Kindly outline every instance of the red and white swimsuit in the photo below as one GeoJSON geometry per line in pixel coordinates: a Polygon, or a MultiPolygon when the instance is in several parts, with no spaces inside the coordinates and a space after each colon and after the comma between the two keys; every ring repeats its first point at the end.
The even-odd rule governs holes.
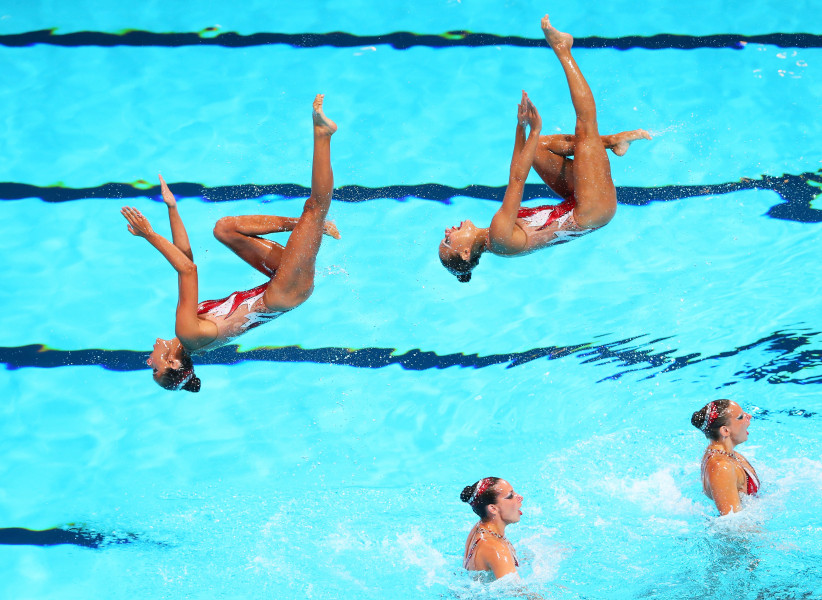
{"type": "Polygon", "coordinates": [[[580,227],[574,215],[576,204],[576,199],[572,197],[557,205],[549,205],[536,207],[520,208],[517,215],[517,219],[523,219],[527,225],[537,231],[543,230],[553,223],[557,223],[553,238],[548,242],[547,246],[565,243],[577,237],[582,236],[595,230],[595,228],[584,228],[580,227]]]}
{"type": "Polygon", "coordinates": [[[213,341],[197,350],[201,352],[214,349],[223,345],[247,331],[277,318],[288,311],[268,311],[262,299],[269,282],[251,289],[233,293],[225,298],[218,300],[209,300],[198,303],[197,314],[208,318],[218,326],[218,336],[213,341]]]}

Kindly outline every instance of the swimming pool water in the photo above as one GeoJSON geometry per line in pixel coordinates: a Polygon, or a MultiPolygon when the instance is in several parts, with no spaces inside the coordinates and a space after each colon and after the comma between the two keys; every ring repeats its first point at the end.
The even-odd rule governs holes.
{"type": "Polygon", "coordinates": [[[634,3],[493,4],[454,0],[388,7],[367,2],[297,6],[260,3],[239,10],[225,3],[149,3],[104,10],[88,2],[16,4],[0,9],[0,113],[5,124],[0,167],[4,285],[0,287],[2,362],[0,527],[80,532],[61,546],[0,545],[3,598],[166,597],[170,598],[509,597],[516,588],[476,583],[461,570],[462,547],[474,516],[458,499],[461,488],[488,474],[506,477],[525,498],[522,522],[506,531],[521,555],[526,592],[554,598],[822,598],[820,415],[819,217],[822,42],[814,3],[674,6],[638,11],[634,3]],[[164,210],[153,187],[160,170],[177,194],[199,268],[202,299],[261,284],[257,275],[211,237],[220,216],[252,213],[299,214],[310,177],[310,101],[324,91],[327,113],[341,126],[331,145],[337,190],[331,212],[344,238],[323,242],[314,296],[299,310],[248,334],[199,369],[202,393],[172,395],[154,386],[143,363],[154,337],[172,334],[174,275],[155,252],[127,233],[118,208],[135,204],[165,233],[164,210]],[[470,285],[460,285],[437,263],[435,249],[445,227],[465,219],[489,221],[507,177],[518,91],[527,90],[543,115],[545,133],[572,130],[573,114],[561,72],[549,50],[517,41],[537,37],[544,12],[579,39],[575,54],[596,96],[602,132],[645,127],[656,135],[610,161],[621,204],[609,227],[569,244],[513,261],[484,259],[470,285]],[[699,463],[704,440],[689,424],[690,413],[714,397],[732,397],[756,417],[744,448],[766,486],[741,516],[719,520],[699,487],[699,463]],[[168,36],[147,47],[131,43],[125,32],[186,33],[325,34],[326,45],[172,45],[168,36]],[[738,48],[710,47],[707,36],[780,34],[796,45],[752,42],[738,48]],[[493,45],[458,46],[445,32],[459,30],[516,37],[493,45]],[[639,38],[669,33],[684,36],[663,49],[648,49],[639,38]],[[57,37],[19,46],[15,35],[53,28],[57,37]],[[435,36],[407,49],[394,47],[401,31],[435,36]],[[330,32],[349,33],[368,43],[350,45],[330,32]],[[586,47],[592,36],[615,39],[598,47],[586,47]]]}

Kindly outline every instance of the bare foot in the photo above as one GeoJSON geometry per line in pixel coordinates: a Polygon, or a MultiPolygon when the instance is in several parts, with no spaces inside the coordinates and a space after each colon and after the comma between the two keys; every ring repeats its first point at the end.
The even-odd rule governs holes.
{"type": "Polygon", "coordinates": [[[541,25],[546,40],[550,46],[555,52],[561,49],[565,49],[570,50],[573,44],[573,37],[567,33],[561,32],[551,25],[547,14],[542,18],[541,25]]]}
{"type": "Polygon", "coordinates": [[[323,233],[330,236],[335,239],[340,240],[341,236],[338,229],[333,221],[325,221],[324,225],[324,229],[323,233]]]}
{"type": "Polygon", "coordinates": [[[621,133],[616,135],[616,143],[609,147],[615,155],[622,156],[627,152],[629,147],[632,142],[641,139],[651,140],[652,138],[650,134],[645,130],[641,129],[621,133]]]}
{"type": "Polygon", "coordinates": [[[312,115],[315,132],[321,135],[327,135],[329,137],[335,133],[337,129],[337,125],[325,116],[323,110],[323,106],[324,94],[318,94],[315,98],[313,104],[313,111],[312,115]]]}

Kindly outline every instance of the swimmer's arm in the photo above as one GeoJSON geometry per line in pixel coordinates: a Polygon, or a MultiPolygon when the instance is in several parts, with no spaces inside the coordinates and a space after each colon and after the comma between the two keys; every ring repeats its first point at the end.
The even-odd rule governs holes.
{"type": "Polygon", "coordinates": [[[168,209],[168,214],[172,235],[172,243],[184,253],[187,257],[193,261],[193,255],[187,233],[177,207],[176,199],[168,187],[161,174],[159,177],[161,184],[162,198],[168,209]]]}
{"type": "Polygon", "coordinates": [[[153,231],[147,220],[136,209],[125,207],[121,211],[129,222],[129,230],[138,237],[142,237],[160,252],[178,273],[189,271],[193,268],[196,274],[196,267],[191,259],[183,253],[181,249],[159,234],[153,231]]]}
{"type": "Polygon", "coordinates": [[[162,236],[153,231],[149,222],[136,208],[123,207],[121,212],[128,222],[128,229],[133,235],[144,238],[161,253],[178,273],[178,303],[175,324],[175,333],[187,347],[202,345],[203,338],[209,341],[217,336],[215,323],[199,319],[197,312],[198,284],[197,268],[193,261],[178,247],[162,236]]]}
{"type": "Polygon", "coordinates": [[[128,222],[128,228],[129,232],[138,237],[144,238],[163,255],[178,273],[188,270],[192,267],[196,268],[191,258],[184,254],[182,250],[162,236],[154,232],[148,220],[144,217],[140,211],[132,207],[122,207],[121,212],[128,222]]]}
{"type": "Polygon", "coordinates": [[[188,267],[178,273],[178,301],[175,322],[175,334],[188,349],[200,347],[216,338],[218,334],[217,327],[213,322],[199,318],[197,313],[198,299],[198,276],[196,266],[192,261],[188,267]]]}
{"type": "Polygon", "coordinates": [[[517,572],[513,557],[507,548],[501,548],[496,545],[486,543],[477,548],[475,564],[483,570],[491,570],[494,575],[497,580],[506,575],[517,572]]]}
{"type": "Polygon", "coordinates": [[[524,126],[518,122],[517,126],[514,151],[510,170],[509,179],[502,205],[493,218],[490,227],[489,235],[492,248],[510,252],[523,250],[527,242],[527,236],[521,228],[516,226],[517,215],[520,208],[523,195],[525,182],[534,159],[539,139],[539,128],[532,126],[527,139],[524,126]]]}
{"type": "Polygon", "coordinates": [[[202,324],[197,315],[198,295],[198,276],[196,264],[190,259],[176,246],[158,234],[153,233],[147,240],[162,253],[178,273],[178,301],[175,324],[175,333],[183,342],[193,342],[208,334],[201,331],[202,324]]]}
{"type": "Polygon", "coordinates": [[[712,460],[707,467],[707,476],[710,487],[712,497],[721,515],[726,515],[732,512],[737,512],[741,511],[741,502],[738,490],[738,478],[737,469],[726,461],[712,460]]]}

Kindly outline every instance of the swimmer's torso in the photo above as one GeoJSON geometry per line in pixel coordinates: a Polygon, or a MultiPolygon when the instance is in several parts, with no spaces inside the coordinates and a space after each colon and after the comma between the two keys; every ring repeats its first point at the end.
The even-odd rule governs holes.
{"type": "Polygon", "coordinates": [[[487,547],[498,554],[509,556],[514,565],[518,567],[518,562],[514,548],[507,539],[501,539],[496,537],[482,527],[482,522],[476,524],[469,534],[466,543],[463,565],[466,570],[473,571],[487,571],[491,569],[485,564],[477,565],[477,550],[481,548],[487,547]]]}
{"type": "Polygon", "coordinates": [[[736,471],[737,489],[740,494],[753,495],[757,493],[760,486],[757,474],[745,457],[734,451],[733,458],[726,453],[709,448],[704,455],[701,466],[701,470],[703,486],[703,491],[709,498],[713,499],[713,496],[707,474],[707,470],[708,466],[711,461],[720,461],[736,471]]]}
{"type": "Polygon", "coordinates": [[[206,344],[190,351],[199,353],[214,349],[227,343],[242,334],[262,324],[277,318],[288,311],[269,311],[262,299],[268,284],[266,283],[246,291],[240,292],[235,292],[227,297],[219,300],[210,300],[202,302],[198,305],[197,312],[200,319],[208,320],[217,326],[217,337],[206,344]]]}
{"type": "Polygon", "coordinates": [[[517,254],[526,254],[548,246],[562,244],[595,230],[581,227],[576,220],[574,212],[577,203],[571,198],[560,204],[530,208],[520,208],[517,216],[516,225],[526,234],[526,243],[525,248],[517,254]]]}

